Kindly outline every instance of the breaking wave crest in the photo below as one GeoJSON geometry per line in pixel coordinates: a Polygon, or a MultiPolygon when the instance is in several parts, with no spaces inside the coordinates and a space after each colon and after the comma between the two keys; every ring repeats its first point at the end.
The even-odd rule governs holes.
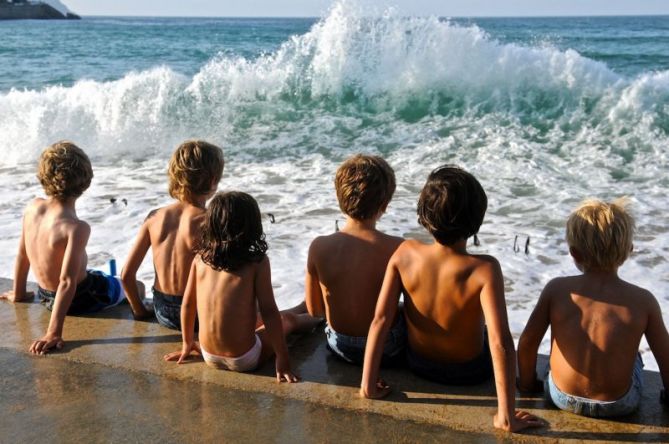
{"type": "Polygon", "coordinates": [[[573,50],[561,51],[549,46],[533,47],[499,43],[476,26],[462,26],[434,17],[404,17],[392,10],[372,16],[351,2],[340,2],[306,34],[290,38],[277,51],[252,59],[219,56],[211,60],[191,79],[165,67],[129,73],[119,80],[107,82],[80,80],[71,87],[55,86],[39,90],[14,90],[0,94],[0,130],[7,153],[0,161],[1,166],[33,161],[43,146],[63,138],[75,140],[95,156],[123,155],[143,158],[170,148],[185,137],[202,137],[241,144],[252,134],[256,144],[317,121],[317,132],[321,137],[347,119],[355,119],[361,129],[399,122],[405,124],[438,117],[480,122],[494,116],[497,125],[519,125],[538,138],[558,132],[561,138],[587,133],[596,140],[622,137],[635,148],[652,148],[658,138],[666,140],[669,133],[669,71],[649,73],[630,79],[616,74],[604,64],[585,58],[573,50]]]}

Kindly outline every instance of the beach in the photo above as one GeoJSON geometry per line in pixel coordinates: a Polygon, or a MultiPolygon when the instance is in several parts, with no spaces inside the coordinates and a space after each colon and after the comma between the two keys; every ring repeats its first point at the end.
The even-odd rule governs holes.
{"type": "MultiPolygon", "coordinates": [[[[0,150],[0,277],[11,278],[23,209],[29,200],[43,193],[35,177],[36,160],[45,145],[70,138],[89,153],[96,174],[91,187],[78,203],[78,215],[93,226],[88,249],[90,267],[106,268],[108,260],[115,257],[121,268],[139,227],[150,210],[168,203],[166,165],[172,150],[186,138],[203,138],[224,147],[226,166],[220,190],[240,189],[256,196],[263,214],[278,305],[284,309],[302,300],[306,253],[311,240],[345,223],[334,194],[333,179],[337,165],[350,154],[361,152],[383,155],[396,171],[398,188],[378,228],[393,235],[428,240],[427,234],[416,222],[415,208],[418,194],[430,170],[444,163],[457,163],[476,175],[488,193],[489,205],[478,246],[470,245],[470,252],[492,254],[502,263],[511,330],[517,339],[543,287],[552,277],[577,273],[564,242],[564,223],[571,209],[587,196],[609,199],[628,195],[638,223],[633,254],[620,270],[620,276],[654,292],[666,315],[669,302],[669,227],[666,216],[669,155],[669,29],[666,17],[456,19],[405,16],[399,11],[360,11],[347,3],[337,3],[320,19],[121,18],[93,17],[77,22],[4,24],[0,29],[0,150]]],[[[658,369],[644,341],[641,347],[647,370],[658,369]]],[[[139,275],[150,286],[153,267],[147,258],[139,275]]],[[[540,351],[548,352],[548,335],[540,351]]]]}

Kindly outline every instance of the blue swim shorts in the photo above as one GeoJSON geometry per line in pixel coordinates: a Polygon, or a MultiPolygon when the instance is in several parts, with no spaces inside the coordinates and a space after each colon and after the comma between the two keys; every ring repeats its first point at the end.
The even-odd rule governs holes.
{"type": "Polygon", "coordinates": [[[626,394],[618,400],[610,401],[601,401],[575,396],[562,392],[554,383],[550,369],[544,381],[544,392],[547,399],[560,409],[580,415],[591,417],[610,417],[627,415],[633,412],[638,408],[642,392],[643,386],[642,370],[644,366],[641,356],[638,353],[633,370],[631,386],[626,394]]]}
{"type": "MultiPolygon", "coordinates": [[[[367,337],[355,337],[342,334],[335,331],[327,324],[325,330],[327,341],[327,348],[336,356],[350,363],[361,365],[363,364],[367,337]]],[[[398,315],[398,321],[390,330],[385,343],[381,365],[384,366],[390,366],[399,365],[404,359],[404,352],[407,341],[407,328],[403,313],[400,311],[398,315]]]]}
{"type": "MultiPolygon", "coordinates": [[[[115,306],[125,299],[125,294],[119,279],[97,270],[87,270],[87,275],[85,279],[77,285],[75,294],[67,313],[69,315],[78,315],[95,313],[107,308],[115,306]]],[[[38,289],[38,297],[41,303],[45,305],[48,310],[52,310],[56,295],[56,291],[46,290],[40,287],[38,289]]]]}

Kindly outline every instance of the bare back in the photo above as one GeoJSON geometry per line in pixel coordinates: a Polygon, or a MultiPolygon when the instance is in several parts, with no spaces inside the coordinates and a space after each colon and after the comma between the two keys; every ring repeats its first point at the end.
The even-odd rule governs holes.
{"type": "Polygon", "coordinates": [[[145,223],[149,235],[155,271],[155,278],[154,287],[164,293],[182,297],[185,290],[192,261],[195,256],[194,247],[204,215],[204,209],[182,202],[178,202],[156,210],[149,215],[145,223]]]}
{"type": "Polygon", "coordinates": [[[480,296],[484,282],[479,276],[481,268],[489,268],[493,259],[486,256],[463,254],[448,250],[437,244],[427,245],[414,240],[408,240],[401,245],[391,260],[399,271],[405,297],[405,309],[408,331],[408,338],[411,349],[420,355],[435,362],[450,363],[465,362],[478,356],[482,352],[484,333],[484,319],[480,296]]]}
{"type": "Polygon", "coordinates": [[[388,261],[403,239],[387,235],[376,230],[361,230],[354,232],[338,232],[331,235],[316,238],[310,247],[308,272],[316,274],[323,300],[327,322],[337,332],[351,336],[366,336],[373,318],[376,304],[388,261]]]}
{"type": "Polygon", "coordinates": [[[618,278],[594,279],[586,275],[554,279],[544,290],[548,305],[552,336],[550,364],[554,381],[560,389],[573,395],[600,400],[614,400],[623,396],[630,387],[633,366],[641,338],[645,331],[654,299],[650,293],[618,278]]]}
{"type": "Polygon", "coordinates": [[[261,266],[269,267],[267,258],[260,264],[253,263],[243,266],[240,270],[233,272],[217,271],[205,264],[199,257],[195,259],[197,312],[199,321],[199,339],[202,346],[207,352],[222,356],[236,357],[242,355],[252,348],[255,342],[255,334],[257,314],[255,289],[257,275],[261,266]]]}
{"type": "MultiPolygon", "coordinates": [[[[23,233],[27,257],[40,287],[55,292],[59,285],[64,257],[68,242],[72,237],[73,232],[82,226],[88,227],[86,223],[78,219],[75,212],[64,207],[54,200],[35,199],[25,210],[23,224],[23,233]]],[[[85,249],[72,253],[81,255],[80,265],[77,274],[76,283],[80,283],[86,276],[87,257],[85,249]]]]}

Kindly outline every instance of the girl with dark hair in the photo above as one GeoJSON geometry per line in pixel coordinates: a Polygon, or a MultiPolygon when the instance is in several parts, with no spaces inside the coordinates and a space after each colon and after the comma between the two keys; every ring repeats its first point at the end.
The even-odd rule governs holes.
{"type": "Polygon", "coordinates": [[[181,317],[183,344],[182,350],[165,355],[165,360],[181,363],[193,352],[201,354],[207,364],[220,369],[243,372],[254,370],[272,355],[276,353],[276,375],[278,381],[296,382],[298,378],[291,370],[285,338],[288,333],[312,329],[317,321],[307,315],[289,312],[279,313],[274,298],[271,281],[270,263],[266,255],[267,245],[262,227],[260,212],[257,203],[250,195],[240,192],[217,193],[207,208],[196,256],[191,268],[182,306],[181,317]],[[199,320],[199,342],[195,340],[194,329],[196,313],[199,320]],[[257,307],[264,324],[259,327],[257,307]]]}

